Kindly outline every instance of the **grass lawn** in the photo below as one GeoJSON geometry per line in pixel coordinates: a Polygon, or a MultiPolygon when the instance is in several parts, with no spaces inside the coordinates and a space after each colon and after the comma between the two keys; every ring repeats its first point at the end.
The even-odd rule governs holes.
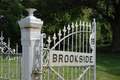
{"type": "MultiPolygon", "coordinates": [[[[18,78],[18,80],[19,80],[20,76],[19,74],[20,74],[20,59],[18,59],[17,61],[16,60],[11,60],[11,61],[9,61],[9,59],[8,58],[6,59],[7,56],[5,55],[3,56],[2,71],[1,71],[1,59],[0,59],[0,77],[2,77],[2,78],[9,78],[12,79],[13,78],[14,79],[15,78],[16,79],[16,74],[17,74],[17,78],[18,78]],[[16,61],[18,65],[16,65],[16,61]],[[16,70],[16,66],[17,66],[17,70],[16,70]],[[1,74],[1,72],[3,73],[1,74]],[[9,62],[11,62],[9,63],[9,62]],[[17,72],[16,71],[17,71],[17,72]]],[[[14,57],[16,57],[16,56],[13,56],[14,55],[10,56],[10,59],[14,59],[14,57]]],[[[1,58],[1,55],[0,55],[1,58]]],[[[2,80],[2,79],[1,80],[2,80]]]]}
{"type": "MultiPolygon", "coordinates": [[[[96,76],[97,74],[96,78],[98,78],[95,80],[120,80],[120,53],[116,53],[106,52],[104,49],[105,45],[98,45],[97,48],[97,56],[96,57],[97,61],[96,65],[97,63],[96,68],[96,76]]],[[[15,64],[16,62],[15,61],[11,61],[11,65],[10,65],[14,72],[15,74],[16,71],[14,67],[17,66],[15,64]]],[[[7,71],[5,72],[8,73],[7,69],[9,68],[7,67],[5,67],[5,65],[8,65],[8,60],[5,60],[3,66],[4,64],[4,67],[3,69],[7,71]]],[[[52,74],[51,76],[52,72],[50,72],[50,80],[52,80],[52,76],[53,78],[52,74]]],[[[70,74],[71,71],[71,68],[69,68],[69,76],[71,76],[71,72],[70,74]]],[[[60,74],[62,74],[62,68],[60,68],[60,74]]],[[[56,77],[55,77],[55,80],[58,78],[56,77]]],[[[66,66],[65,69],[66,70],[67,70],[66,66]]],[[[74,66],[73,69],[75,70],[74,66]]],[[[5,76],[4,73],[3,76],[5,76]]],[[[12,75],[13,74],[9,75],[12,76],[12,75]]],[[[68,75],[66,74],[65,74],[66,76],[68,75]]],[[[84,80],[86,80],[85,78],[84,80]]],[[[19,60],[18,61],[19,63],[19,60]]],[[[47,74],[46,75],[47,77],[47,74]]],[[[15,75],[14,76],[15,78],[15,75]]],[[[19,79],[19,76],[18,77],[19,79]]],[[[44,80],[44,77],[43,78],[44,80]]]]}
{"type": "Polygon", "coordinates": [[[104,46],[102,45],[100,46],[96,46],[98,47],[97,52],[97,56],[96,57],[97,61],[96,66],[96,73],[97,77],[96,75],[97,79],[98,80],[120,80],[120,53],[113,53],[104,51],[104,46]]]}

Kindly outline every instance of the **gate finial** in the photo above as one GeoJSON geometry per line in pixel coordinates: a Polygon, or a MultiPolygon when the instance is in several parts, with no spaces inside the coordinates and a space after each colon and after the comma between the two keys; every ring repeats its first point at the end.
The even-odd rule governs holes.
{"type": "Polygon", "coordinates": [[[1,35],[0,40],[2,43],[4,38],[3,35],[3,31],[1,31],[1,35]]]}
{"type": "Polygon", "coordinates": [[[95,18],[94,17],[93,22],[95,22],[95,18]]]}
{"type": "Polygon", "coordinates": [[[33,16],[34,11],[36,11],[36,9],[32,8],[27,8],[29,9],[25,9],[28,11],[29,15],[29,16],[33,16]]]}
{"type": "Polygon", "coordinates": [[[94,17],[92,25],[93,27],[93,32],[95,32],[96,28],[96,24],[95,19],[94,17]]]}

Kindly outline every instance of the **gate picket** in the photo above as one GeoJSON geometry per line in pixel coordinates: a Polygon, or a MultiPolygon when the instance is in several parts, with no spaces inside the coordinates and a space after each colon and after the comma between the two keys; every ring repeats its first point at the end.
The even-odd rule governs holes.
{"type": "Polygon", "coordinates": [[[16,80],[20,79],[21,80],[21,64],[23,63],[20,62],[20,65],[18,61],[21,61],[21,59],[19,59],[23,56],[20,54],[18,54],[18,44],[16,44],[16,52],[15,49],[11,49],[10,46],[10,38],[8,38],[8,45],[2,40],[4,40],[3,33],[1,30],[0,44],[0,53],[1,57],[0,58],[1,59],[0,62],[1,60],[0,65],[1,71],[0,72],[0,76],[1,74],[0,79],[2,80],[6,79],[4,80],[11,80],[16,79],[16,80]]]}
{"type": "Polygon", "coordinates": [[[42,21],[33,16],[33,12],[37,10],[36,9],[30,8],[26,10],[29,12],[29,15],[23,19],[20,20],[19,23],[21,31],[21,43],[23,48],[22,53],[23,54],[18,54],[18,45],[16,45],[16,51],[11,49],[10,46],[10,40],[8,40],[8,46],[4,41],[3,43],[4,36],[3,38],[3,34],[1,31],[0,44],[0,69],[0,79],[16,80],[20,79],[21,80],[67,80],[96,80],[96,23],[94,18],[93,23],[89,22],[80,21],[75,23],[69,24],[66,26],[64,26],[63,30],[59,30],[59,32],[58,33],[54,33],[53,36],[48,36],[47,43],[44,43],[44,39],[46,35],[41,33],[41,29],[43,24],[43,21],[42,21]],[[11,61],[15,61],[15,66],[16,66],[14,70],[12,68],[11,61]],[[5,63],[4,62],[6,56],[7,62],[7,67],[4,67],[5,63]],[[17,69],[20,68],[20,71],[17,69]],[[53,46],[50,45],[52,44],[53,46]]]}
{"type": "MultiPolygon", "coordinates": [[[[83,22],[80,21],[78,26],[78,22],[75,23],[77,24],[72,23],[71,28],[69,23],[67,27],[65,25],[63,29],[63,34],[61,32],[61,30],[59,30],[58,37],[58,42],[56,42],[57,38],[55,32],[53,36],[54,46],[51,47],[50,45],[52,40],[50,38],[50,36],[49,36],[47,41],[49,46],[47,56],[49,53],[48,60],[49,60],[47,65],[44,65],[44,67],[49,67],[48,70],[48,71],[52,71],[53,73],[53,79],[56,79],[56,77],[58,77],[57,79],[59,80],[59,79],[72,80],[80,80],[82,77],[82,80],[86,79],[90,80],[91,79],[95,80],[95,75],[91,75],[90,76],[91,72],[91,71],[95,74],[97,73],[93,72],[96,70],[92,70],[91,67],[94,66],[95,68],[95,64],[91,65],[83,66],[85,65],[77,66],[74,65],[72,66],[71,67],[66,65],[67,66],[62,66],[56,65],[60,63],[57,62],[57,63],[54,67],[53,69],[52,63],[49,62],[52,61],[52,60],[56,62],[50,55],[52,54],[51,51],[51,50],[55,51],[55,54],[58,54],[58,52],[64,51],[73,52],[74,55],[74,52],[79,52],[79,54],[84,53],[84,54],[88,53],[91,54],[95,54],[95,49],[94,49],[90,47],[95,45],[97,44],[92,45],[90,44],[91,40],[90,41],[91,37],[91,34],[92,35],[96,33],[93,29],[97,29],[95,28],[96,26],[91,27],[91,23],[86,22],[86,24],[83,20],[83,22]],[[63,45],[62,50],[61,47],[60,49],[61,45],[63,45]],[[62,36],[63,35],[63,38],[61,38],[61,34],[62,36]],[[84,76],[86,73],[86,77],[84,76]],[[58,45],[58,50],[57,48],[58,45]],[[66,43],[67,41],[67,45],[66,43]],[[57,49],[57,52],[56,51],[57,49]]],[[[50,78],[51,74],[50,73],[52,72],[48,72],[48,80],[52,79],[50,78]]],[[[96,24],[95,23],[95,19],[93,23],[92,25],[96,24]]],[[[92,37],[94,37],[94,39],[96,39],[95,35],[93,36],[92,37]]],[[[63,59],[59,57],[58,59],[63,59]]],[[[65,53],[61,53],[61,55],[63,54],[65,53]]],[[[62,63],[65,64],[67,63],[62,63]]],[[[55,56],[57,57],[57,55],[55,56]]],[[[57,60],[57,58],[55,59],[57,60]]]]}

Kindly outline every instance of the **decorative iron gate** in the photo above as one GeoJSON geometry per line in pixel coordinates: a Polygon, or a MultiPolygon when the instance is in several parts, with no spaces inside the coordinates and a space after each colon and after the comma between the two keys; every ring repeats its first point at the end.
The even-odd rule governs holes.
{"type": "Polygon", "coordinates": [[[44,45],[42,58],[43,60],[43,80],[60,80],[58,79],[67,80],[81,80],[79,79],[86,80],[96,80],[96,25],[95,18],[92,24],[87,22],[85,24],[84,20],[82,23],[80,20],[79,24],[77,21],[75,25],[73,22],[71,26],[70,27],[69,23],[67,27],[64,26],[63,33],[62,35],[62,30],[59,30],[58,34],[56,33],[55,32],[52,38],[50,37],[52,36],[48,36],[48,41],[47,39],[48,44],[44,45]],[[54,44],[53,47],[52,47],[49,45],[54,44]],[[53,40],[53,43],[52,42],[53,40]]]}
{"type": "Polygon", "coordinates": [[[4,42],[3,41],[4,38],[1,31],[0,44],[0,71],[0,79],[5,80],[7,79],[10,80],[18,79],[23,80],[82,80],[96,80],[96,25],[95,18],[92,24],[87,22],[77,22],[70,25],[69,23],[67,27],[65,27],[65,25],[63,30],[59,30],[58,33],[54,33],[53,37],[49,36],[46,37],[48,37],[47,42],[46,44],[43,44],[45,40],[46,35],[45,34],[41,34],[41,30],[43,23],[43,21],[42,21],[33,16],[33,12],[37,10],[31,8],[26,10],[29,12],[29,15],[23,19],[22,19],[18,22],[20,26],[21,32],[21,33],[22,55],[18,53],[18,44],[16,47],[16,52],[10,48],[10,40],[8,40],[8,45],[4,42]],[[11,61],[15,61],[13,63],[13,65],[11,61]],[[22,62],[22,68],[21,65],[21,60],[22,62]],[[5,58],[7,59],[9,60],[5,60],[5,58]],[[17,70],[21,69],[20,70],[20,71],[17,70]],[[15,68],[13,67],[16,66],[15,68]],[[21,74],[22,71],[22,76],[21,74]]]}
{"type": "Polygon", "coordinates": [[[10,46],[10,38],[8,39],[8,43],[7,45],[4,41],[3,43],[4,36],[3,38],[3,33],[1,30],[0,44],[0,80],[21,80],[21,62],[22,54],[18,54],[18,46],[16,43],[16,51],[15,49],[11,49],[10,46]]]}

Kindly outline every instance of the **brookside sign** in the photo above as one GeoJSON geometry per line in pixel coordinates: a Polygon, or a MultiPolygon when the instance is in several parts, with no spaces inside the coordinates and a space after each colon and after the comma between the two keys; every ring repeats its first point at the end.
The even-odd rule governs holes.
{"type": "Polygon", "coordinates": [[[95,56],[93,54],[89,53],[84,53],[74,52],[60,51],[56,51],[52,50],[54,51],[50,51],[49,66],[81,66],[94,65],[95,61],[95,56]]]}

